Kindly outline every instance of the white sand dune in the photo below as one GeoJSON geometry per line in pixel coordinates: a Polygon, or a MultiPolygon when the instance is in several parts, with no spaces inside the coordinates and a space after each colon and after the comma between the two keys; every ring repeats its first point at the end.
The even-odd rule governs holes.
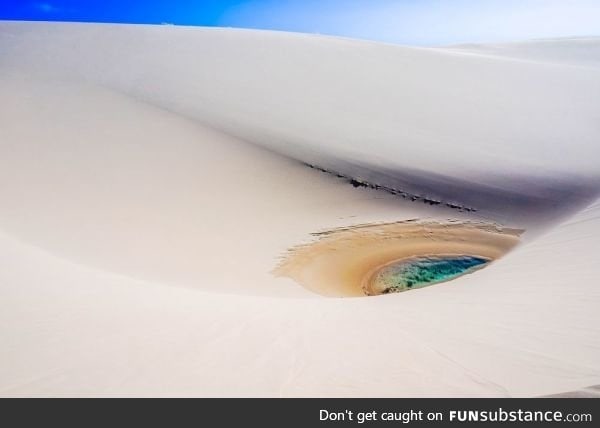
{"type": "Polygon", "coordinates": [[[307,396],[532,396],[553,394],[600,384],[600,327],[597,253],[600,249],[599,150],[600,77],[597,68],[599,39],[573,40],[546,41],[541,49],[515,44],[501,54],[493,47],[411,48],[342,39],[258,31],[144,26],[0,22],[0,344],[0,395],[307,396]],[[484,221],[524,229],[523,244],[493,265],[448,283],[394,295],[349,299],[325,298],[271,273],[287,248],[311,241],[311,232],[362,224],[414,219],[484,221]],[[304,162],[378,186],[441,202],[434,206],[383,191],[349,185],[346,179],[306,167],[304,162]]]}
{"type": "Polygon", "coordinates": [[[533,62],[541,62],[562,65],[570,65],[582,67],[600,67],[600,45],[597,37],[574,37],[572,38],[543,39],[532,40],[524,42],[503,43],[495,44],[460,44],[442,48],[446,50],[450,49],[465,52],[470,52],[479,55],[486,55],[498,57],[505,57],[533,62]]]}
{"type": "MultiPolygon", "coordinates": [[[[163,26],[4,23],[2,27],[2,69],[7,74],[101,86],[192,119],[229,134],[303,160],[353,176],[363,176],[375,182],[458,203],[475,204],[487,216],[503,222],[532,220],[536,226],[543,220],[552,221],[558,204],[572,213],[593,200],[600,182],[596,159],[600,157],[597,120],[600,88],[597,68],[541,61],[542,48],[532,61],[497,56],[465,54],[454,49],[424,49],[286,33],[163,26]]],[[[589,57],[580,53],[583,42],[593,58],[600,44],[599,39],[576,40],[555,43],[552,55],[580,58],[589,57]]]]}

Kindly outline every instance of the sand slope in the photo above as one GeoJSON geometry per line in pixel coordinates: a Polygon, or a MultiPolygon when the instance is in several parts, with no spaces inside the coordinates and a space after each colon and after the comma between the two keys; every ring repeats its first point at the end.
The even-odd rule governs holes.
{"type": "Polygon", "coordinates": [[[542,62],[561,65],[571,65],[581,67],[600,67],[600,45],[597,37],[572,37],[574,38],[540,39],[520,42],[493,44],[460,44],[442,48],[443,50],[455,49],[466,53],[470,52],[479,55],[486,55],[500,57],[505,57],[532,62],[542,62]]]}
{"type": "MultiPolygon", "coordinates": [[[[8,22],[0,27],[0,51],[2,72],[100,85],[193,119],[256,144],[351,175],[368,176],[374,181],[453,202],[466,198],[487,216],[503,222],[514,219],[540,224],[558,206],[575,211],[593,200],[600,182],[596,159],[600,158],[597,112],[600,108],[600,79],[594,67],[573,67],[572,62],[543,61],[539,57],[581,57],[581,40],[554,42],[555,48],[534,55],[527,61],[506,56],[464,54],[453,49],[424,49],[288,33],[165,26],[138,26],[8,22]]],[[[591,57],[598,49],[599,39],[586,40],[591,57]]]]}
{"type": "Polygon", "coordinates": [[[2,237],[0,280],[2,285],[1,338],[4,345],[0,373],[3,396],[33,395],[354,396],[533,396],[573,390],[600,382],[599,368],[600,336],[596,319],[600,298],[593,266],[599,249],[600,206],[595,207],[536,242],[513,253],[501,263],[451,283],[395,295],[358,299],[289,299],[228,296],[137,281],[68,262],[7,237],[2,237]]]}

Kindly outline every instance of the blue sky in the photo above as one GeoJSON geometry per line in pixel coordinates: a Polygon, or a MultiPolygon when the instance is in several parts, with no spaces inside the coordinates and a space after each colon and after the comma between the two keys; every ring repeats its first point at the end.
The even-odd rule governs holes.
{"type": "Polygon", "coordinates": [[[209,0],[34,0],[0,0],[0,19],[137,23],[216,26],[267,29],[336,35],[405,44],[424,45],[438,45],[465,42],[499,41],[554,37],[600,35],[600,0],[209,0]]]}

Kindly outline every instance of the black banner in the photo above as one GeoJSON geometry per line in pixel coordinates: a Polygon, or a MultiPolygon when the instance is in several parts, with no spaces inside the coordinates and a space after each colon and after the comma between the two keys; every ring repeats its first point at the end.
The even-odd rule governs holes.
{"type": "Polygon", "coordinates": [[[116,426],[217,427],[244,426],[259,427],[266,426],[297,427],[345,427],[450,426],[454,425],[469,426],[600,426],[600,399],[549,399],[6,399],[0,400],[0,409],[5,426],[44,426],[111,427],[116,426]]]}

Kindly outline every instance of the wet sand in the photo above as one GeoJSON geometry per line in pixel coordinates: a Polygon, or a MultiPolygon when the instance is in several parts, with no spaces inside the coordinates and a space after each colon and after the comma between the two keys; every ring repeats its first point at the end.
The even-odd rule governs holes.
{"type": "Polygon", "coordinates": [[[371,283],[371,279],[375,273],[384,267],[396,262],[422,256],[456,256],[465,255],[481,257],[493,261],[501,257],[518,244],[521,230],[505,228],[492,224],[459,222],[430,222],[405,221],[383,224],[359,225],[317,233],[318,239],[312,243],[300,245],[289,250],[275,270],[274,275],[289,277],[308,289],[321,295],[335,297],[354,297],[381,294],[384,290],[376,290],[371,283]]]}

